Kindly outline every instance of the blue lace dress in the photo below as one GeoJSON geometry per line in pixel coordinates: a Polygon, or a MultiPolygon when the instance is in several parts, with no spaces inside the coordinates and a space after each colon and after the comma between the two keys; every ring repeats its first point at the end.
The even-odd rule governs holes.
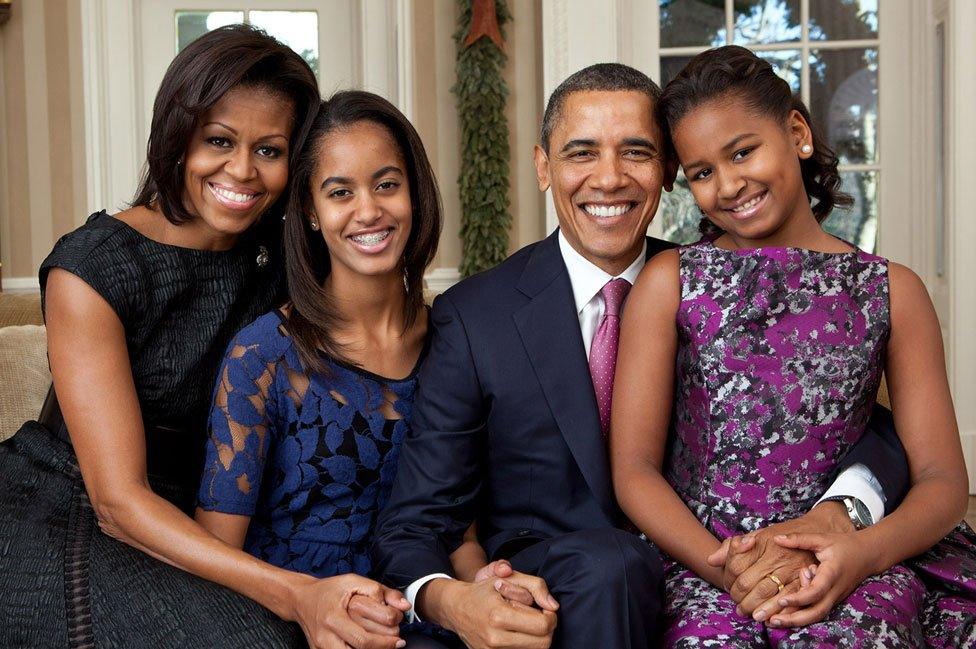
{"type": "Polygon", "coordinates": [[[210,416],[206,461],[198,497],[202,509],[252,517],[243,549],[259,558],[280,567],[322,577],[352,572],[364,575],[369,571],[368,549],[378,512],[388,500],[396,471],[400,446],[407,433],[420,361],[405,379],[390,379],[329,359],[330,376],[305,373],[281,312],[276,310],[262,316],[241,331],[230,344],[219,373],[210,416]]]}

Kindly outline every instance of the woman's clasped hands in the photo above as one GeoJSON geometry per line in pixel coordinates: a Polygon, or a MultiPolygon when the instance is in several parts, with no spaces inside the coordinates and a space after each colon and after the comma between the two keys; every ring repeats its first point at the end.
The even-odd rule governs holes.
{"type": "Polygon", "coordinates": [[[313,649],[401,649],[406,644],[399,636],[399,625],[411,605],[400,592],[355,574],[347,574],[323,579],[308,577],[295,592],[296,619],[313,649]]]}
{"type": "Polygon", "coordinates": [[[864,580],[876,572],[867,549],[872,547],[852,529],[829,529],[824,533],[811,532],[802,519],[774,525],[758,531],[726,539],[718,550],[706,559],[709,564],[723,569],[722,586],[736,603],[736,612],[772,627],[801,627],[821,621],[864,580]]]}

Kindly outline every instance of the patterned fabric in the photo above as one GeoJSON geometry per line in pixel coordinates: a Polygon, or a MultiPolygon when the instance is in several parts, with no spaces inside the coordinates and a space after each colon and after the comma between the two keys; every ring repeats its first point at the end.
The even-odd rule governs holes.
{"type": "Polygon", "coordinates": [[[203,478],[199,493],[199,505],[204,509],[252,517],[244,550],[272,564],[321,577],[352,572],[364,575],[369,572],[368,548],[378,511],[388,500],[396,470],[400,444],[407,433],[416,385],[416,368],[406,379],[389,379],[328,359],[329,375],[308,375],[302,368],[294,341],[286,330],[284,316],[276,310],[261,317],[240,332],[229,346],[219,377],[210,418],[210,433],[203,478]]]}
{"type": "Polygon", "coordinates": [[[604,317],[592,340],[589,358],[589,368],[596,396],[602,432],[605,439],[609,430],[613,384],[619,339],[621,307],[631,287],[631,283],[624,279],[618,278],[607,282],[601,290],[605,305],[604,317]]]}
{"type": "MultiPolygon", "coordinates": [[[[704,241],[680,250],[681,303],[677,317],[679,341],[673,438],[665,476],[704,526],[721,539],[800,516],[811,508],[826,488],[836,465],[863,433],[878,388],[889,331],[887,260],[861,252],[834,254],[787,248],[728,251],[704,241]]],[[[959,646],[976,641],[976,535],[963,524],[925,555],[866,580],[822,622],[800,629],[769,630],[758,622],[736,616],[731,598],[673,561],[666,567],[666,646],[696,647],[833,646],[959,646]]]]}

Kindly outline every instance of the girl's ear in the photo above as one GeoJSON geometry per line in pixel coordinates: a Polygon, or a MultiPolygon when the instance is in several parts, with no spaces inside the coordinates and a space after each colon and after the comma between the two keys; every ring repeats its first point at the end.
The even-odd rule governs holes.
{"type": "Polygon", "coordinates": [[[790,113],[787,119],[787,127],[798,155],[802,159],[807,159],[811,157],[813,153],[813,134],[807,121],[799,111],[794,108],[790,113]]]}

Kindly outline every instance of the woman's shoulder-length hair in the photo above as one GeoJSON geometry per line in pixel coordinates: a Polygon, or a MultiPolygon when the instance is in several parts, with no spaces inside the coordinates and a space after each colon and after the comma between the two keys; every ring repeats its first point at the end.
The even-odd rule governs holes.
{"type": "MultiPolygon", "coordinates": [[[[167,219],[178,225],[194,218],[183,203],[184,178],[180,164],[199,119],[229,91],[236,87],[259,88],[291,101],[295,113],[289,145],[289,166],[294,163],[319,108],[320,100],[316,77],[306,62],[290,48],[254,26],[239,24],[219,28],[204,34],[179,52],[167,69],[155,98],[147,151],[147,165],[132,205],[148,207],[154,203],[167,219]]],[[[269,211],[273,214],[282,215],[288,196],[283,195],[269,211]]]]}

